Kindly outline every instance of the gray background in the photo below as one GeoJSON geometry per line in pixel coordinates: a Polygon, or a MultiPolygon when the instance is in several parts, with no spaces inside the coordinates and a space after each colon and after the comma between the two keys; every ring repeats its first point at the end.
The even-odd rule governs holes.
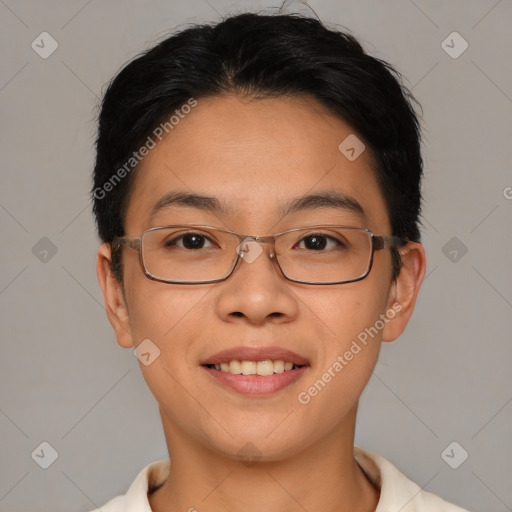
{"type": "MultiPolygon", "coordinates": [[[[0,338],[0,511],[86,511],[125,491],[142,466],[167,455],[156,404],[142,378],[132,351],[119,348],[107,319],[95,273],[96,238],[88,196],[93,159],[94,117],[104,85],[125,62],[185,22],[214,21],[228,12],[273,7],[273,3],[218,0],[168,1],[0,0],[0,116],[2,139],[0,186],[0,338]],[[48,59],[42,59],[30,46],[42,31],[48,31],[60,46],[48,59]],[[58,458],[46,471],[30,455],[45,440],[58,452],[58,458]]],[[[401,340],[384,346],[376,371],[362,397],[356,440],[358,445],[381,453],[421,486],[474,511],[512,511],[511,458],[512,390],[510,372],[512,349],[512,286],[510,221],[512,217],[511,133],[512,103],[511,41],[512,1],[311,0],[310,5],[325,22],[341,24],[352,30],[371,53],[392,62],[405,76],[424,109],[426,175],[425,179],[424,240],[428,257],[428,270],[413,318],[401,340]],[[441,44],[455,30],[470,44],[458,58],[451,58],[441,44]],[[454,466],[466,450],[470,457],[455,470],[440,455],[453,440],[460,444],[448,453],[454,466]]],[[[289,3],[289,10],[309,12],[298,3],[289,3]]],[[[462,46],[447,41],[456,51],[462,46]]]]}

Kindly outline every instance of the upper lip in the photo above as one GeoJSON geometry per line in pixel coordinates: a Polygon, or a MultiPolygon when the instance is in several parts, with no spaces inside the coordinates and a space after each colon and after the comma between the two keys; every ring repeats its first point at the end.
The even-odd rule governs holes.
{"type": "Polygon", "coordinates": [[[294,352],[284,348],[276,346],[258,347],[239,346],[220,351],[210,356],[200,363],[203,365],[208,365],[226,363],[233,360],[246,361],[280,360],[293,363],[300,366],[309,364],[308,360],[294,352]]]}

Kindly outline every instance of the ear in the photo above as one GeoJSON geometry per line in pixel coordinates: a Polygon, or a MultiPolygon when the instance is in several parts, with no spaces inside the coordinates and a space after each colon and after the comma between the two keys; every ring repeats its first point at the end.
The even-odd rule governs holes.
{"type": "Polygon", "coordinates": [[[97,277],[102,290],[104,299],[107,316],[115,332],[118,344],[123,347],[128,348],[133,346],[133,341],[130,327],[129,314],[124,295],[122,284],[115,277],[111,269],[111,248],[109,243],[104,243],[98,248],[97,261],[97,277]]]}
{"type": "Polygon", "coordinates": [[[421,243],[414,242],[410,242],[399,250],[401,257],[402,263],[399,275],[393,283],[391,287],[388,303],[388,311],[387,316],[389,320],[385,325],[383,332],[382,341],[390,342],[398,338],[404,331],[413,311],[420,288],[422,282],[424,278],[426,269],[426,258],[425,251],[421,243]]]}

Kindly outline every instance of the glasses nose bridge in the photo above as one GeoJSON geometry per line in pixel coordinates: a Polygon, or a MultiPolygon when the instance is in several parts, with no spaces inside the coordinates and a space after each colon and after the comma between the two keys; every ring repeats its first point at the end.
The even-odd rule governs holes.
{"type": "Polygon", "coordinates": [[[253,240],[258,243],[264,243],[271,244],[270,258],[276,258],[275,243],[277,238],[275,235],[259,236],[242,235],[240,236],[242,244],[244,242],[253,240]]]}

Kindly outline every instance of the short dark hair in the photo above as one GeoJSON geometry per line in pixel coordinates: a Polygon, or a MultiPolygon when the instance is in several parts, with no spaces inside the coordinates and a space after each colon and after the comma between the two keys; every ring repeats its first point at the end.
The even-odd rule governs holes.
{"type": "MultiPolygon", "coordinates": [[[[115,237],[123,235],[127,207],[137,166],[134,154],[162,122],[191,99],[232,94],[257,98],[302,94],[312,96],[349,124],[362,139],[374,158],[377,180],[386,203],[393,235],[420,242],[421,182],[423,171],[420,124],[412,103],[419,105],[402,81],[402,75],[387,62],[367,54],[354,36],[348,33],[328,28],[316,19],[294,14],[266,14],[244,13],[228,17],[215,24],[194,25],[172,35],[129,62],[110,83],[104,96],[99,115],[93,190],[93,209],[101,241],[112,243],[115,237]],[[129,160],[133,166],[133,172],[125,165],[129,160]]],[[[392,250],[392,280],[400,271],[400,257],[397,251],[392,250]]],[[[120,254],[113,254],[113,269],[117,279],[122,280],[120,254]]]]}

